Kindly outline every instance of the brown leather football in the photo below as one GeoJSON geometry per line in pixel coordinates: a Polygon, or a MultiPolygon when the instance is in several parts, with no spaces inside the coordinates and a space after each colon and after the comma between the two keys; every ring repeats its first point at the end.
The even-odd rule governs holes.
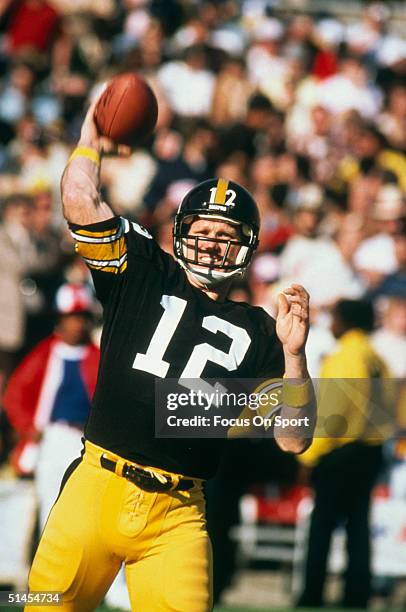
{"type": "Polygon", "coordinates": [[[95,108],[95,121],[100,134],[109,138],[118,144],[125,144],[131,146],[140,145],[152,132],[156,123],[158,112],[157,100],[151,88],[142,77],[131,71],[120,75],[112,79],[101,96],[95,108]]]}

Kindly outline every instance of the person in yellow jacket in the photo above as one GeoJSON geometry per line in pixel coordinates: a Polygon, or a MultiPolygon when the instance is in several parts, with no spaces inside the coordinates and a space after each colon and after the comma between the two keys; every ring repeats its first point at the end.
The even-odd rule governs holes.
{"type": "Polygon", "coordinates": [[[371,492],[381,467],[382,455],[382,442],[388,437],[390,422],[387,366],[374,350],[367,335],[373,329],[374,317],[372,305],[367,301],[341,300],[335,307],[333,313],[332,332],[338,340],[335,352],[325,358],[321,369],[318,393],[318,423],[312,446],[298,458],[306,466],[312,469],[312,480],[315,496],[315,504],[311,519],[304,587],[297,606],[314,608],[323,606],[323,591],[326,575],[327,561],[332,533],[339,523],[346,523],[348,561],[342,605],[347,608],[366,608],[370,592],[370,551],[368,518],[371,492]]]}

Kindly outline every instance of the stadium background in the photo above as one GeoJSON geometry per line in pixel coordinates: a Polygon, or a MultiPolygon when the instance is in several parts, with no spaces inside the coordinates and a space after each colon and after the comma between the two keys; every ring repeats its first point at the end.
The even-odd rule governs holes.
{"type": "MultiPolygon", "coordinates": [[[[333,350],[334,342],[328,327],[330,309],[339,298],[372,298],[378,320],[373,341],[397,378],[406,375],[406,251],[404,197],[406,186],[406,9],[404,4],[292,0],[195,1],[191,0],[1,0],[0,5],[0,196],[2,207],[0,226],[0,388],[25,354],[52,330],[55,293],[63,282],[89,283],[88,271],[74,253],[73,244],[62,218],[59,188],[60,176],[77,138],[88,101],[94,99],[110,76],[128,70],[137,70],[146,77],[157,95],[160,109],[157,129],[149,144],[125,160],[105,159],[102,170],[103,193],[116,212],[141,221],[170,252],[172,219],[181,198],[195,182],[220,174],[247,186],[257,200],[262,216],[261,244],[247,279],[234,289],[234,299],[243,299],[275,313],[275,294],[292,280],[303,283],[312,296],[312,324],[308,355],[311,374],[317,376],[321,356],[333,350]]],[[[288,606],[290,602],[290,562],[274,559],[245,565],[226,600],[238,605],[288,606]],[[262,598],[257,594],[266,583],[262,598]]],[[[1,411],[1,484],[16,482],[8,457],[16,438],[1,411]]],[[[278,456],[279,465],[267,481],[268,493],[282,484],[302,485],[300,468],[278,456]]],[[[395,461],[389,454],[381,485],[385,488],[395,461]]]]}

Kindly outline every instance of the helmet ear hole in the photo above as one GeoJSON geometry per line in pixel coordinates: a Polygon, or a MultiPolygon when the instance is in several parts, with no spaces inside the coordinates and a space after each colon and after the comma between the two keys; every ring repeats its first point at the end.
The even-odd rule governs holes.
{"type": "Polygon", "coordinates": [[[251,237],[252,235],[252,229],[246,224],[242,223],[241,226],[241,230],[243,235],[247,237],[251,237]]]}

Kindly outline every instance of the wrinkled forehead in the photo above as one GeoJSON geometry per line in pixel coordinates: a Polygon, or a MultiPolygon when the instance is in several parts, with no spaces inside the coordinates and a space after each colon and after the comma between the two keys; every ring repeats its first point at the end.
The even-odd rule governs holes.
{"type": "Polygon", "coordinates": [[[197,232],[206,231],[216,231],[214,232],[224,231],[236,236],[240,235],[240,223],[236,222],[234,223],[223,219],[210,216],[192,215],[188,217],[185,217],[184,222],[189,225],[189,231],[197,232]]]}

